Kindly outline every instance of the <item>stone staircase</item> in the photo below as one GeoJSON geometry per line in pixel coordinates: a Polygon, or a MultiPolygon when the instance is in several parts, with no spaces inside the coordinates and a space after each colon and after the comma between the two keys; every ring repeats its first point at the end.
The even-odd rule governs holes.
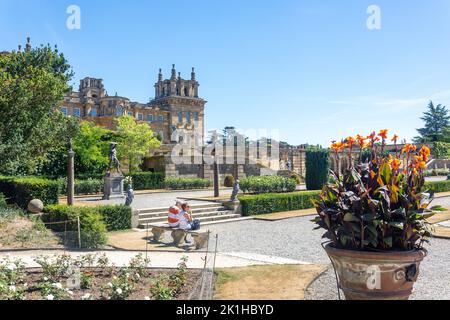
{"type": "MultiPolygon", "coordinates": [[[[193,218],[201,221],[201,225],[203,226],[220,223],[233,222],[247,219],[238,214],[236,214],[232,211],[226,209],[225,207],[218,203],[212,202],[207,202],[203,203],[190,205],[193,214],[193,218]]],[[[138,209],[139,221],[138,229],[147,229],[147,225],[151,226],[152,225],[167,222],[168,208],[150,208],[146,209],[138,209]]]]}

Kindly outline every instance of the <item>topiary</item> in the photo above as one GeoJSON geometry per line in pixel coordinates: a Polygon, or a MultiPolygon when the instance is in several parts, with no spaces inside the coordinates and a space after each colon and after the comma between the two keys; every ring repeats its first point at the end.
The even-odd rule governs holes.
{"type": "Polygon", "coordinates": [[[233,176],[231,175],[227,175],[225,178],[224,182],[224,186],[227,187],[233,187],[235,183],[235,180],[233,176]]]}
{"type": "Polygon", "coordinates": [[[330,167],[329,158],[329,151],[324,149],[320,149],[316,150],[310,150],[306,151],[306,175],[305,179],[307,190],[321,190],[323,186],[327,181],[330,167]]]}
{"type": "Polygon", "coordinates": [[[300,185],[301,183],[301,179],[300,175],[296,174],[297,173],[292,173],[289,177],[290,179],[294,179],[296,181],[297,185],[300,185]]]}

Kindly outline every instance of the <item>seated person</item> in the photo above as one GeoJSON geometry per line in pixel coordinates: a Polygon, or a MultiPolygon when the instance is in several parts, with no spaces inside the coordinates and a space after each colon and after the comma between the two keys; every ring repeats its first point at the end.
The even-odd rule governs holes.
{"type": "Polygon", "coordinates": [[[192,212],[188,204],[184,203],[181,207],[181,210],[179,224],[179,228],[185,230],[199,230],[200,228],[200,221],[198,220],[194,220],[192,216],[192,212]]]}
{"type": "Polygon", "coordinates": [[[179,228],[180,226],[180,222],[182,215],[181,216],[183,202],[179,200],[178,199],[175,205],[169,208],[168,219],[169,226],[172,228],[179,228]]]}

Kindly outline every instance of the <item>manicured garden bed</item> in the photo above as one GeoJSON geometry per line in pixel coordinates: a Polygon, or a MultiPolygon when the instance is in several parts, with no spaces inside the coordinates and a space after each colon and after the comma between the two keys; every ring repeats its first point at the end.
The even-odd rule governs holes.
{"type": "Polygon", "coordinates": [[[183,258],[176,269],[155,269],[149,268],[149,261],[140,254],[131,259],[126,267],[115,267],[109,260],[106,255],[95,255],[89,254],[75,258],[65,255],[51,257],[43,256],[35,258],[35,262],[40,265],[40,268],[26,269],[24,264],[20,260],[8,258],[0,259],[0,300],[172,300],[177,299],[186,300],[200,277],[201,270],[188,270],[186,266],[187,258],[183,258]]]}

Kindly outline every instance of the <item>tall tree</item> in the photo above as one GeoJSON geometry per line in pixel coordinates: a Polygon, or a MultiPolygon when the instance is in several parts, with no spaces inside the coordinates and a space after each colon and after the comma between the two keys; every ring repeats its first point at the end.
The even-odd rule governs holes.
{"type": "Polygon", "coordinates": [[[135,172],[140,170],[140,165],[142,161],[142,158],[150,154],[151,150],[159,147],[161,143],[153,133],[149,125],[144,123],[138,124],[132,116],[125,115],[117,119],[117,138],[119,143],[117,148],[119,159],[128,161],[129,172],[135,172]]]}
{"type": "Polygon", "coordinates": [[[66,144],[71,133],[61,113],[53,112],[58,103],[63,99],[64,93],[70,89],[68,83],[73,74],[69,65],[63,55],[48,45],[21,52],[15,51],[0,55],[0,172],[6,174],[33,173],[39,160],[46,155],[49,149],[59,145],[66,144]]]}
{"type": "Polygon", "coordinates": [[[415,138],[415,141],[419,143],[429,142],[444,141],[449,139],[448,134],[450,127],[450,117],[448,109],[440,104],[439,103],[436,107],[431,100],[428,106],[428,110],[424,114],[424,115],[421,119],[425,122],[425,126],[417,130],[420,136],[415,138]]]}

